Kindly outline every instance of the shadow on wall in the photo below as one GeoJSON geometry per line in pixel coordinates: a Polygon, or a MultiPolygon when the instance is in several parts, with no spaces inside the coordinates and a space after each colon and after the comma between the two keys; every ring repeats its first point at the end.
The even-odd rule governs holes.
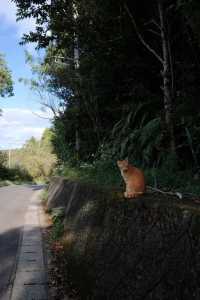
{"type": "Polygon", "coordinates": [[[68,276],[78,288],[81,299],[122,299],[175,300],[200,299],[199,289],[200,283],[200,219],[198,206],[193,206],[190,211],[188,203],[182,202],[175,197],[158,194],[147,194],[136,200],[125,201],[115,193],[102,191],[95,187],[68,181],[56,177],[49,187],[50,195],[48,203],[49,208],[61,206],[65,208],[65,248],[68,264],[68,276]]]}

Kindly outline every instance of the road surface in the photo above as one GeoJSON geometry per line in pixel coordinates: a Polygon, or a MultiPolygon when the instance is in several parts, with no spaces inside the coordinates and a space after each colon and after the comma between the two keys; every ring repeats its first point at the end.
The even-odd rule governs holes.
{"type": "Polygon", "coordinates": [[[36,191],[42,187],[31,185],[24,185],[22,186],[14,186],[4,187],[0,188],[0,299],[9,299],[8,296],[13,282],[13,278],[17,260],[18,249],[20,242],[20,237],[21,237],[24,224],[24,219],[30,199],[31,199],[36,191]]]}

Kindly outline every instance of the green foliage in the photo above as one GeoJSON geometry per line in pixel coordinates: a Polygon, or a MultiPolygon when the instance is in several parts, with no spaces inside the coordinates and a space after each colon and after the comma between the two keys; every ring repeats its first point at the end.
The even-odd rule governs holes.
{"type": "Polygon", "coordinates": [[[8,161],[8,156],[6,151],[0,151],[0,166],[3,167],[4,166],[5,167],[8,161]]]}
{"type": "MultiPolygon", "coordinates": [[[[36,42],[38,48],[45,48],[44,59],[36,61],[27,53],[27,58],[35,78],[29,81],[30,87],[38,92],[45,106],[54,112],[52,142],[60,164],[64,164],[63,170],[59,172],[67,176],[88,178],[98,182],[119,182],[116,176],[117,172],[113,169],[116,159],[128,156],[133,163],[155,173],[159,169],[166,178],[166,184],[171,184],[166,172],[173,175],[172,171],[165,166],[169,156],[169,144],[166,123],[166,106],[163,101],[163,93],[161,65],[147,49],[138,37],[142,37],[146,43],[162,57],[159,18],[157,5],[160,1],[148,0],[148,9],[144,10],[147,5],[145,0],[129,1],[121,0],[116,2],[112,0],[104,1],[67,0],[61,1],[30,1],[14,0],[18,9],[18,19],[34,17],[38,26],[34,32],[24,35],[22,42],[36,42]],[[138,32],[133,25],[132,15],[137,26],[138,32]],[[128,16],[125,5],[129,8],[130,14],[128,16]]],[[[173,120],[176,149],[175,172],[191,170],[191,177],[199,170],[200,108],[199,100],[200,88],[198,80],[200,72],[200,51],[199,26],[200,6],[197,0],[186,1],[182,0],[165,0],[164,5],[165,25],[168,38],[168,45],[171,50],[170,68],[173,73],[173,79],[170,86],[173,92],[173,120]]],[[[50,173],[41,166],[41,158],[45,163],[45,156],[39,151],[33,152],[34,160],[26,164],[26,168],[30,168],[33,177],[44,177],[50,173]]],[[[27,153],[32,148],[37,148],[34,142],[27,147],[27,153]]],[[[28,156],[24,148],[24,157],[28,156]]]]}
{"type": "Polygon", "coordinates": [[[0,177],[1,181],[3,179],[7,179],[8,175],[7,168],[6,170],[7,159],[8,161],[7,153],[4,151],[0,151],[0,177]]]}
{"type": "Polygon", "coordinates": [[[161,160],[161,153],[157,150],[161,147],[162,139],[161,122],[160,118],[150,119],[149,113],[143,113],[146,109],[145,105],[140,104],[137,106],[132,108],[130,112],[126,115],[118,122],[114,126],[109,140],[105,147],[111,149],[112,156],[116,158],[123,158],[128,157],[133,160],[145,166],[151,166],[157,162],[161,160]]]}
{"type": "Polygon", "coordinates": [[[13,84],[11,76],[11,73],[8,68],[4,58],[2,54],[0,54],[0,96],[2,97],[9,96],[13,96],[13,84]]]}
{"type": "Polygon", "coordinates": [[[52,173],[57,161],[56,155],[53,152],[53,147],[52,142],[53,134],[50,129],[46,129],[43,134],[41,140],[37,140],[33,137],[25,143],[25,144],[21,149],[12,151],[12,166],[15,166],[21,169],[26,171],[35,181],[40,182],[45,182],[52,173]]]}
{"type": "Polygon", "coordinates": [[[57,169],[57,170],[56,174],[60,175],[72,180],[76,180],[85,182],[90,183],[92,183],[103,186],[118,186],[120,185],[122,181],[120,173],[117,166],[115,162],[111,160],[105,161],[107,160],[97,160],[92,164],[81,163],[80,166],[76,167],[69,164],[66,164],[57,169]]]}
{"type": "Polygon", "coordinates": [[[64,213],[63,209],[59,208],[54,208],[51,213],[53,222],[53,227],[52,229],[50,238],[51,242],[57,241],[58,240],[63,236],[64,230],[63,217],[64,219],[64,213]]]}
{"type": "Polygon", "coordinates": [[[32,182],[33,178],[32,177],[27,170],[18,166],[14,166],[16,167],[13,167],[9,169],[7,169],[8,175],[8,179],[13,182],[17,184],[19,184],[23,182],[32,182]]]}
{"type": "Polygon", "coordinates": [[[16,166],[11,168],[7,168],[9,167],[2,165],[4,166],[0,166],[0,180],[7,181],[5,180],[12,182],[16,184],[24,182],[32,182],[32,178],[33,179],[27,171],[27,170],[20,168],[22,167],[16,166]]]}
{"type": "Polygon", "coordinates": [[[44,205],[45,203],[46,205],[48,198],[48,193],[47,189],[44,189],[40,195],[41,199],[44,205]]]}
{"type": "Polygon", "coordinates": [[[152,169],[148,169],[145,173],[148,185],[152,186],[153,187],[168,191],[176,191],[184,193],[190,193],[188,194],[199,196],[200,194],[200,189],[197,178],[196,180],[192,170],[177,170],[174,172],[170,171],[163,167],[162,168],[152,169]]]}
{"type": "MultiPolygon", "coordinates": [[[[56,175],[60,175],[65,177],[70,180],[74,180],[89,183],[95,184],[102,187],[121,189],[122,191],[125,187],[125,184],[122,178],[115,159],[108,158],[108,154],[106,157],[102,157],[91,164],[82,163],[77,167],[66,164],[59,167],[56,171],[56,175]]],[[[165,161],[159,166],[154,165],[153,167],[143,168],[145,174],[146,180],[147,185],[169,191],[170,190],[195,194],[200,196],[200,188],[198,184],[198,178],[195,177],[193,170],[189,169],[187,170],[181,169],[177,162],[176,157],[169,155],[165,161]]],[[[134,163],[136,166],[140,167],[140,163],[130,160],[130,163],[134,163]]]]}
{"type": "Polygon", "coordinates": [[[50,129],[46,129],[43,134],[42,138],[38,141],[33,137],[29,140],[26,143],[21,149],[15,149],[10,150],[10,166],[8,166],[8,151],[0,151],[0,180],[9,180],[18,183],[28,181],[45,182],[52,173],[57,161],[56,155],[53,152],[53,146],[52,141],[53,137],[53,133],[50,129]]]}

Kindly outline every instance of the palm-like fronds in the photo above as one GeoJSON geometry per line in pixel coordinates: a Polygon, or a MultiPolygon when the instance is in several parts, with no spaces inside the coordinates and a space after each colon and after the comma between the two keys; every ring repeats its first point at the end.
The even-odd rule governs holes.
{"type": "Polygon", "coordinates": [[[124,117],[115,124],[111,133],[109,144],[112,150],[112,154],[117,158],[122,158],[128,156],[134,160],[142,162],[143,164],[152,165],[154,160],[153,155],[155,149],[161,142],[161,127],[160,125],[161,121],[159,117],[154,118],[150,119],[147,112],[143,109],[144,105],[140,104],[133,111],[133,109],[124,117]]]}

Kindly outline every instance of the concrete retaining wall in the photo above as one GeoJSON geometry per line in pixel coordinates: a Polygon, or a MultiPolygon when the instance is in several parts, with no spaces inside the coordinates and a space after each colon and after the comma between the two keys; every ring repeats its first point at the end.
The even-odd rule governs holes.
{"type": "Polygon", "coordinates": [[[70,277],[79,287],[82,299],[157,299],[161,300],[170,299],[196,300],[200,298],[200,214],[199,205],[189,199],[179,200],[178,198],[165,195],[148,193],[137,200],[126,200],[113,191],[103,191],[97,187],[70,181],[60,178],[53,178],[49,188],[49,195],[48,208],[63,206],[65,210],[65,245],[70,277]]]}

